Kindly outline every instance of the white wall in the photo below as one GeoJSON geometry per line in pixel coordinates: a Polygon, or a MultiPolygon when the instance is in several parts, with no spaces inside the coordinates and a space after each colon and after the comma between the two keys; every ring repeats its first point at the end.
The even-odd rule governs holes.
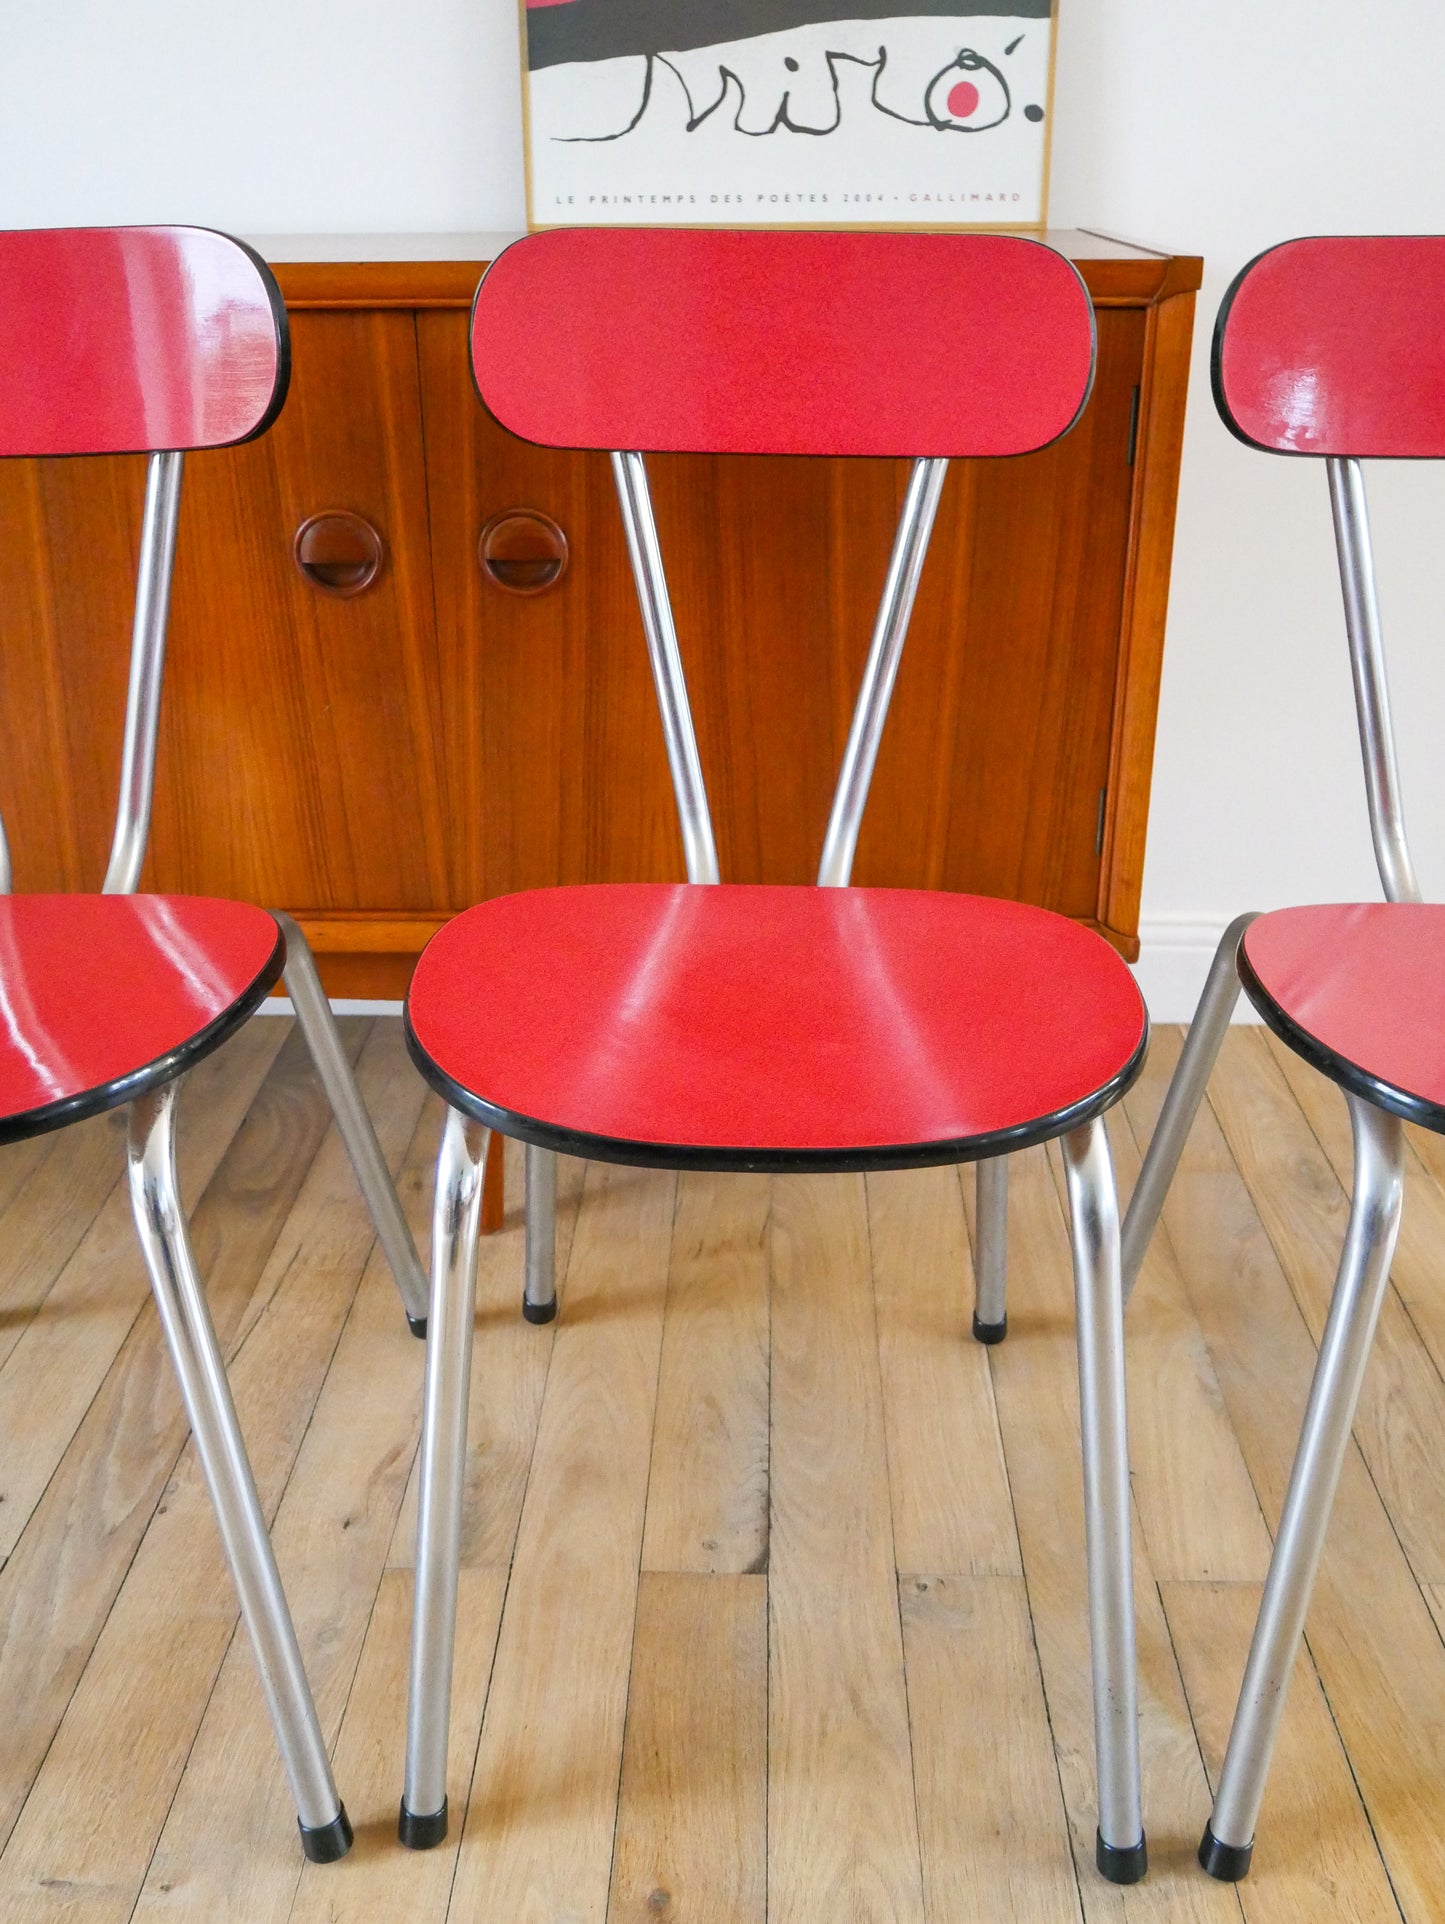
{"type": "MultiPolygon", "coordinates": [[[[1323,473],[1316,463],[1268,459],[1239,447],[1217,423],[1207,391],[1207,347],[1213,308],[1236,268],[1271,241],[1299,232],[1445,230],[1440,74],[1445,71],[1445,11],[1433,0],[1196,0],[1061,0],[1052,216],[1206,256],[1182,487],[1145,892],[1145,979],[1159,1017],[1181,1015],[1215,929],[1241,908],[1377,894],[1366,829],[1323,473]]],[[[521,226],[523,215],[514,0],[262,0],[224,9],[190,0],[7,0],[0,56],[0,223],[189,219],[251,233],[469,230],[521,226]]],[[[1445,718],[1445,471],[1403,464],[1373,470],[1372,493],[1409,821],[1427,892],[1445,892],[1445,759],[1435,750],[1445,718]]]]}

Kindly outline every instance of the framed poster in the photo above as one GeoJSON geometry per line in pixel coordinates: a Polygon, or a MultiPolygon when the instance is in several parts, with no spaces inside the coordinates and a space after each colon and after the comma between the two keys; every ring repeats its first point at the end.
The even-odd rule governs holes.
{"type": "Polygon", "coordinates": [[[615,0],[528,0],[522,9],[529,224],[1041,227],[1045,221],[1054,39],[1053,0],[615,0]]]}

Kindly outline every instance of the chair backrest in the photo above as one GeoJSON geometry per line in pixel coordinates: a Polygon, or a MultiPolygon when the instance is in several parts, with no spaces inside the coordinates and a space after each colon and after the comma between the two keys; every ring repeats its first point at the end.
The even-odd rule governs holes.
{"type": "Polygon", "coordinates": [[[1420,892],[1406,840],[1361,458],[1445,458],[1445,236],[1342,236],[1303,238],[1282,243],[1255,258],[1236,276],[1221,305],[1213,340],[1212,375],[1216,406],[1229,429],[1246,444],[1269,452],[1324,457],[1328,473],[1373,846],[1387,900],[1419,901],[1420,892]]]}
{"type": "Polygon", "coordinates": [[[284,401],[290,364],[285,313],[273,276],[252,250],[225,235],[198,228],[131,227],[0,232],[0,456],[43,456],[189,450],[236,444],[264,431],[284,401]]]}
{"type": "Polygon", "coordinates": [[[1041,243],[995,234],[618,229],[550,230],[505,249],[481,281],[472,312],[471,359],[480,398],[505,429],[541,445],[610,451],[655,679],[690,881],[719,880],[715,845],[642,452],[911,457],[914,462],[825,837],[819,883],[845,886],[949,457],[1024,455],[1050,445],[1073,427],[1092,391],[1096,338],[1091,301],[1074,266],[1041,243]]]}
{"type": "Polygon", "coordinates": [[[500,423],[522,438],[550,446],[616,450],[936,457],[1023,454],[1067,433],[1090,395],[1095,331],[1089,297],[1073,264],[1040,243],[1008,236],[970,234],[589,229],[551,231],[526,238],[501,253],[479,286],[472,321],[473,366],[481,398],[500,423]]]}
{"type": "Polygon", "coordinates": [[[1228,289],[1216,323],[1212,362],[1215,398],[1226,424],[1244,442],[1270,452],[1357,458],[1437,458],[1445,456],[1445,236],[1349,236],[1301,238],[1273,247],[1248,264],[1228,289]]]}
{"type": "MultiPolygon", "coordinates": [[[[184,452],[242,443],[265,431],[284,403],[289,377],[289,340],[284,305],[271,271],[251,249],[221,233],[188,227],[0,231],[0,458],[150,453],[137,584],[119,802],[105,891],[132,892],[139,880],[149,828],[166,635],[184,452]]],[[[0,893],[11,886],[10,854],[0,826],[0,893]]]]}

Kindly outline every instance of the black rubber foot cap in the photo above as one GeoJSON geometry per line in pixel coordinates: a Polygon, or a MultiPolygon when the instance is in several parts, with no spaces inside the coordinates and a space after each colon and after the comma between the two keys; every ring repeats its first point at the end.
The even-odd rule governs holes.
{"type": "Polygon", "coordinates": [[[404,1801],[400,1805],[398,1825],[398,1838],[403,1845],[414,1850],[430,1849],[441,1843],[447,1835],[448,1823],[448,1807],[445,1799],[440,1810],[430,1815],[419,1816],[409,1811],[404,1801]]]}
{"type": "Polygon", "coordinates": [[[1114,1847],[1104,1841],[1101,1834],[1096,1833],[1096,1864],[1100,1873],[1107,1881],[1119,1885],[1132,1885],[1142,1880],[1147,1872],[1147,1844],[1143,1835],[1134,1847],[1114,1847]]]}
{"type": "Polygon", "coordinates": [[[998,1344],[1006,1338],[1008,1326],[1007,1316],[997,1323],[983,1323],[975,1311],[972,1321],[972,1330],[975,1340],[986,1345],[998,1344]]]}
{"type": "Polygon", "coordinates": [[[1244,1846],[1234,1846],[1222,1843],[1214,1835],[1207,1823],[1198,1851],[1198,1859],[1201,1866],[1210,1876],[1220,1881],[1237,1882],[1245,1878],[1250,1868],[1254,1841],[1244,1846]]]}
{"type": "Polygon", "coordinates": [[[407,1321],[410,1330],[414,1337],[425,1342],[427,1336],[428,1322],[427,1316],[413,1317],[408,1312],[407,1321]]]}
{"type": "Polygon", "coordinates": [[[322,1864],[338,1861],[348,1853],[353,1844],[353,1831],[343,1804],[337,1815],[329,1824],[313,1827],[298,1822],[305,1857],[311,1862],[322,1864]]]}
{"type": "Polygon", "coordinates": [[[548,1323],[555,1319],[557,1312],[557,1301],[555,1296],[546,1304],[535,1304],[524,1299],[523,1304],[523,1316],[529,1323],[540,1325],[548,1323]]]}

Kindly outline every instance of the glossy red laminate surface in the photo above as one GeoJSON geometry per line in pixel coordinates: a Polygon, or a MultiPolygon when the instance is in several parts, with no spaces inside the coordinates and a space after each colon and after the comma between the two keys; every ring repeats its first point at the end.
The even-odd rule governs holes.
{"type": "Polygon", "coordinates": [[[693,1159],[716,1164],[792,1155],[862,1167],[880,1149],[996,1138],[1075,1111],[1128,1076],[1147,1034],[1143,1003],[1127,967],[1101,937],[1058,915],[1012,902],[931,891],[738,886],[612,885],[543,890],[496,898],[462,914],[436,936],[420,959],[407,1000],[410,1035],[424,1070],[445,1093],[469,1092],[499,1126],[520,1117],[599,1142],[726,1152],[693,1159]]]}
{"type": "Polygon", "coordinates": [[[19,895],[0,898],[0,1139],[10,1140],[105,1108],[173,1075],[225,1038],[278,976],[285,955],[277,923],[261,909],[221,900],[178,896],[19,895]]]}
{"type": "Polygon", "coordinates": [[[284,306],[270,272],[250,250],[224,235],[198,228],[135,227],[0,232],[0,456],[42,456],[209,448],[246,440],[267,425],[284,398],[287,358],[284,306]]]}
{"type": "Polygon", "coordinates": [[[1242,975],[1255,1003],[1289,1043],[1337,1081],[1387,1108],[1437,1129],[1445,1129],[1445,905],[1379,903],[1300,907],[1269,913],[1250,924],[1242,946],[1242,975]]]}
{"type": "Polygon", "coordinates": [[[481,282],[474,310],[471,354],[481,398],[502,425],[527,440],[550,446],[627,450],[897,456],[1013,455],[1042,447],[1068,431],[1089,395],[1095,330],[1089,297],[1073,264],[1040,243],[999,235],[617,229],[554,230],[524,238],[502,253],[481,282]]]}
{"type": "Polygon", "coordinates": [[[1255,260],[1237,277],[1221,308],[1214,344],[1214,387],[1220,412],[1239,437],[1265,450],[1326,456],[1431,458],[1445,455],[1445,236],[1365,236],[1299,239],[1277,246],[1255,260]]]}

